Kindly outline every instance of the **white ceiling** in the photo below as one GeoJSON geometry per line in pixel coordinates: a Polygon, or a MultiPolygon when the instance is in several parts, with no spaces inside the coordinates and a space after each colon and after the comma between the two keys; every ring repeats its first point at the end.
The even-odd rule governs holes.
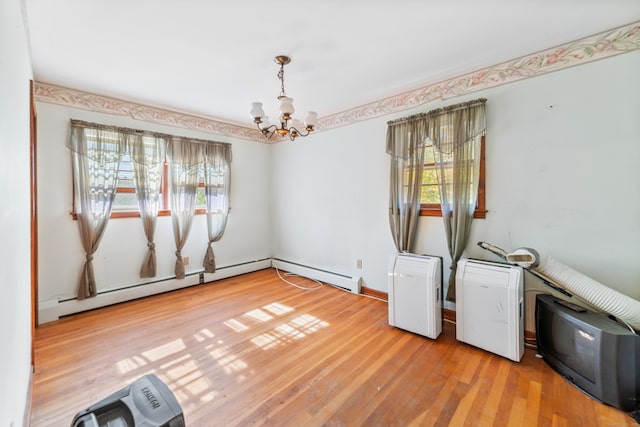
{"type": "Polygon", "coordinates": [[[267,115],[277,116],[277,96],[280,90],[274,55],[285,54],[292,57],[292,63],[285,67],[286,93],[293,98],[298,117],[302,118],[310,108],[323,117],[446,79],[592,35],[640,20],[640,0],[377,0],[273,1],[152,0],[24,0],[26,7],[34,75],[37,81],[193,114],[250,127],[252,123],[248,113],[251,101],[262,101],[267,115]]]}

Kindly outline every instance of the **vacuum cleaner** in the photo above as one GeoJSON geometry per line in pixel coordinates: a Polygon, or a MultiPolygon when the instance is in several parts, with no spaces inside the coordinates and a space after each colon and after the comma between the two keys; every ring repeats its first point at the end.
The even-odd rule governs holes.
{"type": "Polygon", "coordinates": [[[185,427],[182,409],[170,389],[155,374],[148,374],[77,414],[72,421],[71,427],[185,427]]]}

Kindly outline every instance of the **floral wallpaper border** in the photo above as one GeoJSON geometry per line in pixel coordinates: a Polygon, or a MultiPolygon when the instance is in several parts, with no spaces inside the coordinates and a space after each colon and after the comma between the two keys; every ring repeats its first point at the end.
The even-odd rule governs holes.
{"type": "MultiPolygon", "coordinates": [[[[605,58],[640,49],[640,21],[622,27],[486,68],[454,78],[426,86],[378,101],[325,117],[320,119],[317,127],[318,131],[328,130],[408,109],[437,100],[443,100],[463,95],[605,58]]],[[[267,142],[259,131],[254,128],[225,123],[214,119],[187,114],[52,85],[36,81],[35,96],[37,101],[55,104],[104,113],[129,117],[139,120],[201,131],[209,133],[260,142],[267,142]]]]}
{"type": "Polygon", "coordinates": [[[223,122],[210,118],[202,117],[122,100],[40,82],[35,83],[35,97],[37,101],[119,116],[124,116],[143,121],[200,131],[213,134],[234,137],[261,142],[265,142],[264,138],[260,132],[256,129],[223,122]]]}

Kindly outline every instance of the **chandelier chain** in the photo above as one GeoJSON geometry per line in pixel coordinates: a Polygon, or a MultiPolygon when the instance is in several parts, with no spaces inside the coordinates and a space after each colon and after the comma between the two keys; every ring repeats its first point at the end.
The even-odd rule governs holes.
{"type": "Polygon", "coordinates": [[[281,64],[280,69],[277,75],[279,79],[281,82],[281,90],[280,94],[278,98],[279,99],[286,96],[284,84],[284,64],[281,64]]]}

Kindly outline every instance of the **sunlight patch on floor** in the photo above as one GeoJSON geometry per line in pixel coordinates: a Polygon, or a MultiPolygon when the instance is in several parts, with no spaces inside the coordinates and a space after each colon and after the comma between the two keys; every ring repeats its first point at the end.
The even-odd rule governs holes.
{"type": "Polygon", "coordinates": [[[308,314],[304,314],[292,320],[291,323],[298,327],[303,328],[304,332],[308,333],[312,333],[317,331],[322,328],[328,327],[329,323],[313,316],[308,314]]]}
{"type": "Polygon", "coordinates": [[[116,363],[116,368],[120,374],[125,374],[131,372],[147,365],[147,361],[143,358],[139,356],[132,356],[132,357],[124,359],[116,363]]]}
{"type": "Polygon", "coordinates": [[[200,401],[204,403],[210,402],[219,394],[212,391],[211,392],[204,394],[200,399],[200,401]]]}
{"type": "Polygon", "coordinates": [[[289,337],[292,339],[298,339],[302,338],[306,335],[300,331],[292,326],[288,324],[282,324],[278,326],[273,330],[279,335],[285,337],[289,337]]]}
{"type": "Polygon", "coordinates": [[[164,371],[165,371],[173,366],[182,362],[190,360],[191,358],[190,354],[185,354],[185,355],[175,358],[171,359],[167,361],[159,367],[163,370],[164,371]]]}
{"type": "Polygon", "coordinates": [[[198,342],[202,342],[206,340],[206,339],[210,339],[214,337],[215,336],[209,329],[205,328],[198,331],[195,335],[194,333],[194,337],[198,342]]]}
{"type": "Polygon", "coordinates": [[[275,318],[264,311],[260,309],[255,309],[244,314],[244,316],[246,316],[259,321],[264,322],[268,321],[275,318]]]}
{"type": "Polygon", "coordinates": [[[250,328],[247,326],[240,322],[234,319],[230,319],[224,322],[224,324],[230,328],[237,332],[241,332],[246,330],[250,328]]]}
{"type": "Polygon", "coordinates": [[[212,402],[221,395],[214,383],[217,373],[203,372],[199,360],[203,353],[214,359],[226,375],[234,376],[237,381],[243,382],[259,373],[242,359],[243,353],[255,351],[255,346],[264,350],[286,345],[302,339],[319,330],[328,327],[329,323],[309,314],[296,314],[294,308],[278,302],[274,302],[246,312],[238,317],[229,319],[210,328],[202,328],[194,331],[191,338],[175,339],[117,362],[116,367],[120,374],[135,375],[144,375],[150,366],[159,366],[158,374],[173,391],[184,410],[190,410],[199,404],[212,402]],[[223,340],[225,327],[237,333],[245,333],[253,327],[269,330],[250,339],[254,346],[244,346],[240,349],[228,347],[223,340]]]}
{"type": "Polygon", "coordinates": [[[149,360],[153,362],[179,352],[186,349],[186,347],[182,339],[178,339],[162,345],[150,350],[143,352],[142,355],[149,360]]]}
{"type": "Polygon", "coordinates": [[[229,347],[225,346],[220,348],[215,349],[210,353],[212,357],[214,357],[219,365],[224,369],[225,373],[230,374],[243,370],[247,368],[247,364],[232,353],[230,352],[229,347]]]}
{"type": "Polygon", "coordinates": [[[322,328],[329,326],[329,323],[321,320],[309,314],[304,314],[293,319],[289,322],[280,324],[271,331],[257,336],[252,339],[252,343],[265,350],[271,349],[305,337],[307,334],[315,332],[322,328]]]}
{"type": "Polygon", "coordinates": [[[276,315],[280,315],[293,311],[294,309],[285,305],[278,303],[272,303],[262,307],[266,310],[276,315]]]}
{"type": "Polygon", "coordinates": [[[177,380],[181,378],[186,376],[191,373],[198,370],[197,364],[190,358],[183,363],[170,369],[166,369],[166,374],[173,380],[177,380]]]}
{"type": "Polygon", "coordinates": [[[192,396],[197,396],[211,390],[211,385],[206,378],[202,377],[201,373],[198,372],[194,380],[183,386],[187,391],[191,393],[192,396]]]}

